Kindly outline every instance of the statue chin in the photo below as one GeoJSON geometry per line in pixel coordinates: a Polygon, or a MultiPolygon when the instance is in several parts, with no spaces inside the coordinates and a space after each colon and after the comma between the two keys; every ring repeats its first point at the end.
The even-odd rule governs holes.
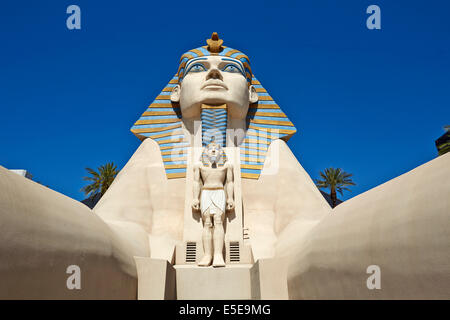
{"type": "Polygon", "coordinates": [[[215,157],[211,156],[210,159],[211,164],[212,163],[216,163],[217,161],[217,157],[215,157]]]}

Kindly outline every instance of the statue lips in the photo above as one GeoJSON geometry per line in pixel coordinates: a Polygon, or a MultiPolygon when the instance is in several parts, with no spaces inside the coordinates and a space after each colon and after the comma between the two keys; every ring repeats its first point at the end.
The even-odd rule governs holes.
{"type": "Polygon", "coordinates": [[[202,91],[203,89],[210,90],[224,90],[222,89],[228,90],[228,88],[224,82],[219,80],[209,80],[205,82],[205,84],[201,87],[202,91]]]}

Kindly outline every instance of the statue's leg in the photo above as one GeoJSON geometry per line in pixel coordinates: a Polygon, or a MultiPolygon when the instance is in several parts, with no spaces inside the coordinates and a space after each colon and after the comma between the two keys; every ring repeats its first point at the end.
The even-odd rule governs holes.
{"type": "Polygon", "coordinates": [[[223,258],[224,233],[224,229],[223,224],[225,216],[223,212],[218,210],[218,211],[214,216],[214,234],[213,238],[214,246],[214,252],[213,267],[221,267],[225,266],[225,262],[223,258]]]}
{"type": "Polygon", "coordinates": [[[212,258],[212,232],[213,224],[212,226],[211,216],[208,209],[202,217],[204,226],[203,227],[202,239],[204,251],[204,255],[203,257],[198,264],[200,266],[208,266],[211,264],[212,258]]]}

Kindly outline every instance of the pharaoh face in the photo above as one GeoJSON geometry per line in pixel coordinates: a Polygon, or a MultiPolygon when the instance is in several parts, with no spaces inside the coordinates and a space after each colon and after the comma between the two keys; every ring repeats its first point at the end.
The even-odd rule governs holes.
{"type": "Polygon", "coordinates": [[[219,105],[223,104],[227,104],[228,111],[230,118],[244,119],[248,111],[249,103],[254,103],[258,101],[258,96],[253,86],[249,86],[245,76],[244,67],[240,61],[232,58],[219,56],[204,56],[189,60],[185,67],[186,71],[181,83],[174,88],[171,95],[172,102],[179,102],[183,117],[191,118],[199,116],[201,111],[201,104],[219,105]]]}
{"type": "Polygon", "coordinates": [[[218,163],[220,159],[221,155],[221,150],[222,152],[220,145],[214,143],[210,143],[206,148],[206,153],[211,164],[212,163],[218,163]]]}

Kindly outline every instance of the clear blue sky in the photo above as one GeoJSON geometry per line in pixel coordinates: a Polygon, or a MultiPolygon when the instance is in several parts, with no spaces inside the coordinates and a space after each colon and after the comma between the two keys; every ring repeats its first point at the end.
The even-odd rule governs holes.
{"type": "Polygon", "coordinates": [[[239,49],[249,55],[254,73],[300,131],[289,142],[290,147],[312,178],[317,178],[319,171],[331,166],[340,167],[353,174],[357,186],[343,198],[349,198],[374,187],[435,158],[437,154],[434,141],[444,133],[442,127],[450,122],[450,1],[270,1],[210,2],[201,6],[191,1],[100,1],[75,0],[71,1],[2,1],[0,12],[0,165],[10,169],[19,168],[29,170],[37,181],[78,200],[84,199],[80,190],[84,183],[85,167],[94,167],[112,161],[123,167],[141,142],[128,130],[176,71],[180,54],[203,43],[216,30],[228,46],[239,49]],[[82,29],[74,32],[66,28],[66,7],[71,4],[80,5],[82,13],[82,29]],[[381,6],[382,30],[367,30],[365,9],[372,3],[381,6]]]}

